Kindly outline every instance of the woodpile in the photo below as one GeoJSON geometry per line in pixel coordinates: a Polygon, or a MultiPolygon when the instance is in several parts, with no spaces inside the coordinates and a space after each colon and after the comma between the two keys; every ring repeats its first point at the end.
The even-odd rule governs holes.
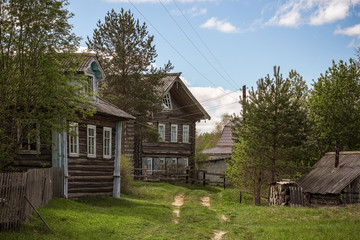
{"type": "Polygon", "coordinates": [[[268,205],[271,206],[290,206],[294,207],[303,206],[303,196],[302,189],[296,185],[296,183],[287,179],[281,181],[270,184],[269,191],[268,205]]]}

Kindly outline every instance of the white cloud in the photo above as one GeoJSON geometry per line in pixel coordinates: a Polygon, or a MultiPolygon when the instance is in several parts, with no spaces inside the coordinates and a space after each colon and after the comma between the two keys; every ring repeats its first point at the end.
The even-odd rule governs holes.
{"type": "Polygon", "coordinates": [[[193,7],[187,11],[191,16],[192,17],[194,17],[206,14],[207,13],[207,9],[205,8],[199,8],[195,6],[193,7]]]}
{"type": "Polygon", "coordinates": [[[190,87],[189,89],[195,97],[209,114],[211,116],[211,120],[202,121],[199,123],[197,123],[197,131],[200,133],[214,131],[216,123],[221,121],[221,115],[226,114],[232,115],[234,113],[238,116],[241,110],[241,106],[239,102],[240,91],[231,92],[230,90],[225,90],[220,87],[216,88],[208,87],[190,87]]]}
{"type": "Polygon", "coordinates": [[[275,25],[292,27],[296,27],[302,24],[317,25],[321,25],[334,22],[340,20],[344,19],[351,14],[350,10],[355,6],[360,4],[360,0],[290,0],[285,3],[279,5],[274,17],[271,18],[267,23],[267,25],[275,25]]]}
{"type": "Polygon", "coordinates": [[[239,32],[239,29],[238,29],[229,22],[225,20],[219,20],[215,17],[213,17],[209,19],[199,27],[204,28],[217,30],[221,32],[228,33],[235,33],[239,32]]]}
{"type": "Polygon", "coordinates": [[[343,29],[339,28],[333,32],[336,34],[340,34],[349,36],[356,37],[360,38],[360,24],[359,24],[349,27],[343,29]]]}
{"type": "Polygon", "coordinates": [[[310,20],[310,24],[313,25],[322,25],[326,23],[329,23],[334,22],[338,20],[345,19],[349,14],[349,9],[352,4],[353,3],[349,0],[350,1],[342,0],[333,0],[328,2],[320,4],[317,11],[311,16],[310,20]]]}

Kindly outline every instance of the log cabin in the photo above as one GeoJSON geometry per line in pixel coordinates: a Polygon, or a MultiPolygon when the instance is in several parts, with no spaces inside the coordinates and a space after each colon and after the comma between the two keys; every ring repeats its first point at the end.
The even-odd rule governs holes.
{"type": "MultiPolygon", "coordinates": [[[[33,141],[26,139],[21,144],[21,148],[17,163],[17,167],[23,171],[30,168],[49,167],[59,167],[64,169],[64,197],[69,198],[75,198],[83,196],[102,195],[107,195],[115,197],[120,197],[120,156],[123,152],[122,133],[125,125],[125,121],[135,119],[134,117],[101,98],[97,94],[99,81],[103,79],[105,75],[97,59],[96,55],[92,54],[81,54],[81,65],[77,68],[78,74],[88,75],[90,90],[94,92],[94,98],[91,104],[96,111],[94,115],[85,119],[81,119],[81,122],[75,123],[71,123],[69,132],[52,132],[52,148],[41,143],[42,136],[48,133],[40,133],[38,137],[33,141]]],[[[36,123],[34,123],[34,128],[36,128],[36,123]]]]}
{"type": "MultiPolygon", "coordinates": [[[[178,168],[190,166],[194,166],[195,162],[195,145],[196,123],[202,120],[210,119],[209,115],[189,90],[180,77],[181,73],[168,73],[162,80],[162,86],[157,90],[163,95],[163,107],[162,112],[154,113],[148,124],[154,126],[158,131],[161,139],[156,143],[150,142],[142,141],[140,146],[136,147],[128,145],[131,149],[127,151],[130,155],[137,151],[139,153],[134,155],[138,159],[133,159],[135,168],[147,168],[147,170],[164,170],[174,168],[178,168]]],[[[125,138],[133,139],[132,130],[130,129],[125,138]]]]}

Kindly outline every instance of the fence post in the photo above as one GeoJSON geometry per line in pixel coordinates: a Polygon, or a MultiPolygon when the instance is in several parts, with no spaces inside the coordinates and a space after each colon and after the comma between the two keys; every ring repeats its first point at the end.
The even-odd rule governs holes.
{"type": "Polygon", "coordinates": [[[224,174],[223,179],[223,188],[225,191],[226,185],[226,179],[224,174]]]}
{"type": "Polygon", "coordinates": [[[144,181],[147,182],[147,166],[144,166],[144,181]]]}
{"type": "Polygon", "coordinates": [[[190,183],[189,182],[188,179],[189,181],[189,170],[190,169],[186,168],[186,184],[190,183]]]}
{"type": "Polygon", "coordinates": [[[204,170],[203,175],[203,186],[207,185],[206,184],[206,180],[205,182],[206,178],[206,173],[204,170]]]}

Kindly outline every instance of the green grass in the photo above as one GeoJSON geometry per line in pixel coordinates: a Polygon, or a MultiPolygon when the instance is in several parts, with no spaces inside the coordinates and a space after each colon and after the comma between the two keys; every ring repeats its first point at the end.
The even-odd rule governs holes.
{"type": "Polygon", "coordinates": [[[360,239],[360,204],[344,207],[322,208],[313,209],[308,208],[270,207],[264,206],[256,207],[251,205],[251,197],[244,195],[242,204],[238,204],[239,192],[233,189],[222,190],[221,188],[186,185],[173,185],[165,183],[137,183],[133,184],[132,193],[128,195],[122,195],[121,199],[116,199],[105,197],[82,198],[76,201],[61,199],[54,199],[45,207],[38,210],[53,230],[49,232],[39,218],[35,215],[17,231],[0,233],[0,239],[132,239],[211,239],[215,230],[222,230],[228,232],[222,239],[360,239]],[[179,224],[172,223],[175,215],[172,211],[176,208],[171,205],[176,194],[185,194],[185,202],[181,209],[179,224]],[[200,202],[200,198],[204,196],[211,196],[211,208],[203,207],[200,202]],[[221,220],[222,213],[229,218],[229,222],[221,220]]]}

